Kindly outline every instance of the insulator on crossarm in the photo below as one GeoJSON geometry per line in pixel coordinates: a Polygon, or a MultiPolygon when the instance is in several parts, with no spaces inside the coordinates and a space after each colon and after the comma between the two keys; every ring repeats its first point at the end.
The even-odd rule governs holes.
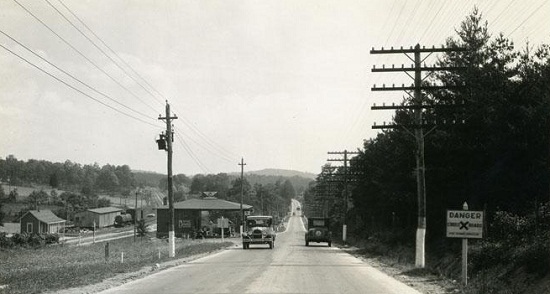
{"type": "Polygon", "coordinates": [[[395,68],[395,66],[396,65],[392,64],[392,68],[395,68]]]}
{"type": "Polygon", "coordinates": [[[392,103],[392,106],[395,106],[395,103],[392,103]]]}
{"type": "Polygon", "coordinates": [[[386,124],[385,120],[383,123],[384,127],[386,124]]]}
{"type": "Polygon", "coordinates": [[[382,87],[385,88],[385,84],[384,83],[382,87]]]}
{"type": "Polygon", "coordinates": [[[435,45],[432,45],[432,49],[435,49],[435,45]]]}
{"type": "Polygon", "coordinates": [[[392,87],[395,88],[395,84],[392,84],[392,87]]]}
{"type": "Polygon", "coordinates": [[[375,121],[373,124],[375,127],[377,125],[375,121]]]}
{"type": "Polygon", "coordinates": [[[376,69],[376,65],[373,65],[373,69],[376,69]]]}
{"type": "Polygon", "coordinates": [[[383,70],[385,67],[385,65],[382,65],[383,70]]]}
{"type": "Polygon", "coordinates": [[[373,107],[376,107],[376,103],[375,104],[374,102],[373,107]]]}
{"type": "Polygon", "coordinates": [[[393,46],[392,45],[391,50],[393,50],[393,46]]]}
{"type": "Polygon", "coordinates": [[[400,49],[403,50],[403,46],[401,46],[400,49]]]}
{"type": "Polygon", "coordinates": [[[384,47],[381,47],[381,50],[384,50],[384,47]]]}
{"type": "Polygon", "coordinates": [[[384,102],[382,106],[385,107],[385,103],[384,102]]]}
{"type": "Polygon", "coordinates": [[[401,68],[404,68],[404,64],[402,64],[401,68]]]}

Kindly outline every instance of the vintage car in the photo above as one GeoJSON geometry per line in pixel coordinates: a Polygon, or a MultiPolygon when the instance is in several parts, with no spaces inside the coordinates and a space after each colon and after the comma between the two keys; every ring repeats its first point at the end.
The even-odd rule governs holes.
{"type": "Polygon", "coordinates": [[[308,219],[308,226],[307,231],[305,234],[305,245],[308,246],[310,242],[314,242],[318,243],[323,242],[327,242],[329,247],[331,247],[332,239],[332,234],[329,227],[330,223],[329,219],[327,218],[312,217],[308,219]]]}
{"type": "Polygon", "coordinates": [[[242,235],[242,239],[243,249],[249,249],[250,244],[268,244],[270,249],[273,249],[275,242],[276,234],[273,228],[273,216],[247,216],[245,224],[246,224],[245,231],[242,235]]]}

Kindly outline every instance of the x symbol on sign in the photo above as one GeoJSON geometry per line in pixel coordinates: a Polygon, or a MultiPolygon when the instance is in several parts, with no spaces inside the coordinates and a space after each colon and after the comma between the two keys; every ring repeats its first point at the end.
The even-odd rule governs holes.
{"type": "Polygon", "coordinates": [[[460,229],[459,227],[460,231],[462,229],[468,230],[469,229],[468,226],[469,222],[460,222],[460,229]]]}

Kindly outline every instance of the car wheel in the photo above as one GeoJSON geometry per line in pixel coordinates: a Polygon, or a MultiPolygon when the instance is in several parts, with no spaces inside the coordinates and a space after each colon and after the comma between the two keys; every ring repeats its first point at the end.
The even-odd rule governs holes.
{"type": "Polygon", "coordinates": [[[331,247],[331,242],[328,242],[328,247],[331,247]]]}
{"type": "Polygon", "coordinates": [[[307,240],[305,243],[306,246],[309,246],[309,242],[307,240]]]}
{"type": "Polygon", "coordinates": [[[272,249],[273,249],[274,245],[273,242],[270,242],[269,244],[269,248],[272,249]]]}
{"type": "Polygon", "coordinates": [[[247,244],[243,243],[243,247],[242,245],[243,249],[243,250],[247,249],[247,244]]]}

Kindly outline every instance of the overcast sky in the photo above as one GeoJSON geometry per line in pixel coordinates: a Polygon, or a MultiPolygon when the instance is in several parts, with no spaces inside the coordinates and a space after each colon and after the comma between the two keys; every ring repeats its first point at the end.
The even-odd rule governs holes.
{"type": "Polygon", "coordinates": [[[373,103],[389,102],[402,96],[369,91],[373,84],[409,82],[404,74],[370,73],[373,65],[411,63],[405,56],[369,55],[371,47],[442,45],[476,4],[489,23],[491,34],[502,32],[522,48],[527,41],[534,46],[550,42],[550,0],[462,0],[308,1],[292,0],[270,1],[221,0],[217,1],[23,0],[1,0],[0,8],[0,157],[12,154],[20,160],[41,159],[56,162],[72,161],[83,164],[127,164],[133,169],[166,173],[166,152],[157,150],[155,140],[165,127],[158,117],[165,114],[165,99],[169,102],[175,115],[174,173],[197,174],[241,171],[237,164],[243,156],[247,169],[280,168],[319,173],[330,151],[355,150],[362,147],[362,141],[377,135],[371,125],[391,119],[391,113],[369,110],[373,103]],[[20,46],[15,40],[83,83],[77,81],[20,46]]]}

